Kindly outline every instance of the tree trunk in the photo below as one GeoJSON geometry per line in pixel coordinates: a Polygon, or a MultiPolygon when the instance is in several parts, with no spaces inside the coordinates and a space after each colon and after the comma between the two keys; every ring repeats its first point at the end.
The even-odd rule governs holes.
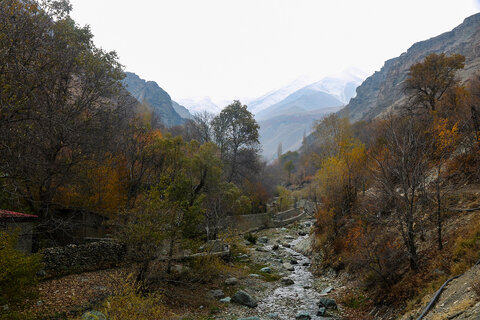
{"type": "Polygon", "coordinates": [[[147,274],[150,262],[151,261],[147,260],[143,262],[136,279],[137,282],[144,282],[146,279],[147,274]]]}
{"type": "Polygon", "coordinates": [[[437,202],[437,233],[438,249],[441,250],[443,249],[442,238],[442,220],[441,209],[442,211],[441,204],[440,184],[441,183],[437,182],[437,188],[436,192],[437,202]]]}
{"type": "Polygon", "coordinates": [[[173,234],[170,239],[170,245],[169,249],[167,267],[167,271],[166,269],[167,274],[170,274],[171,272],[172,264],[173,260],[174,246],[174,241],[175,235],[173,234]]]}

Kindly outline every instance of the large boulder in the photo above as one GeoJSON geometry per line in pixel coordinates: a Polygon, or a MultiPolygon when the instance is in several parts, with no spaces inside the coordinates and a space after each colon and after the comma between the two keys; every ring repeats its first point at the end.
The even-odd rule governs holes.
{"type": "Polygon", "coordinates": [[[337,309],[337,305],[335,301],[335,300],[328,298],[321,298],[319,302],[319,307],[325,307],[327,309],[337,309]]]}
{"type": "Polygon", "coordinates": [[[232,298],[232,302],[234,302],[238,304],[247,306],[251,308],[255,308],[258,304],[256,300],[256,299],[246,292],[242,290],[240,290],[235,293],[232,298]]]}

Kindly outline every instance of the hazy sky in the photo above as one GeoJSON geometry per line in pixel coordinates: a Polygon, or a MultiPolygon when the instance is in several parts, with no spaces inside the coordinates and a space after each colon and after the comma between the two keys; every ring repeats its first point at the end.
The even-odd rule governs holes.
{"type": "Polygon", "coordinates": [[[128,71],[133,71],[145,79],[155,81],[171,95],[173,99],[207,96],[217,100],[259,96],[270,90],[280,87],[302,75],[310,76],[318,80],[326,75],[339,72],[348,67],[355,66],[370,73],[380,69],[385,60],[398,56],[414,43],[450,30],[459,24],[467,17],[480,10],[480,0],[288,0],[71,0],[73,7],[72,17],[81,25],[89,24],[95,37],[95,44],[107,50],[115,50],[128,71]]]}

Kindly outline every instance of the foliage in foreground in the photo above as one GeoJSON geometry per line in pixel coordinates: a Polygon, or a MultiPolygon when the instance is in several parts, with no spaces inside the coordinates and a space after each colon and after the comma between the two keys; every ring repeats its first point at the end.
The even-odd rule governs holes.
{"type": "Polygon", "coordinates": [[[36,273],[41,269],[41,256],[37,254],[33,255],[27,255],[14,248],[17,240],[17,235],[10,235],[4,232],[0,232],[0,307],[8,310],[2,310],[5,314],[0,313],[0,319],[21,319],[22,317],[17,312],[21,310],[29,301],[38,295],[36,273]]]}

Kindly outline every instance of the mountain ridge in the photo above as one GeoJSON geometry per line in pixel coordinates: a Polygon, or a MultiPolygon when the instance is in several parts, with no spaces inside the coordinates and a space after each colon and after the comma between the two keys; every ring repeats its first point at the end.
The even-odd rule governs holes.
{"type": "Polygon", "coordinates": [[[146,81],[136,74],[131,72],[125,72],[126,76],[123,82],[125,87],[130,94],[141,103],[144,102],[148,103],[152,108],[155,113],[159,116],[160,120],[165,126],[170,127],[185,124],[187,113],[189,114],[188,110],[173,101],[168,93],[164,90],[154,81],[146,81]],[[185,116],[183,117],[178,113],[181,113],[185,116]]]}
{"type": "Polygon", "coordinates": [[[480,12],[465,19],[462,24],[449,31],[432,38],[415,43],[405,52],[399,56],[386,61],[380,70],[369,77],[357,88],[355,97],[351,99],[348,105],[339,112],[343,115],[348,115],[352,121],[369,120],[382,115],[390,110],[398,108],[406,99],[403,89],[403,82],[407,77],[410,66],[415,63],[422,61],[424,57],[431,53],[444,53],[448,55],[455,53],[463,54],[466,59],[465,68],[457,73],[460,81],[466,81],[476,72],[480,69],[480,12]]]}

